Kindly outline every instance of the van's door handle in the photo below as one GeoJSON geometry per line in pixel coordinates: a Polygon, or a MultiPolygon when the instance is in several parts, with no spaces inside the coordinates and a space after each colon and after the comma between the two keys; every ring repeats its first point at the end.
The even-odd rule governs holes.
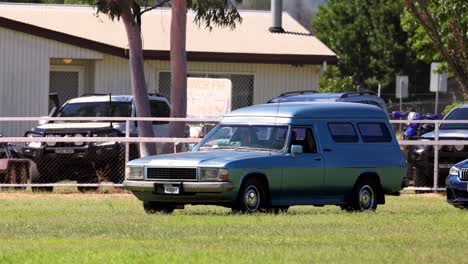
{"type": "Polygon", "coordinates": [[[330,152],[333,150],[329,148],[324,148],[324,152],[330,152]]]}
{"type": "Polygon", "coordinates": [[[321,157],[317,156],[313,158],[315,159],[313,160],[320,161],[321,159],[321,157]]]}

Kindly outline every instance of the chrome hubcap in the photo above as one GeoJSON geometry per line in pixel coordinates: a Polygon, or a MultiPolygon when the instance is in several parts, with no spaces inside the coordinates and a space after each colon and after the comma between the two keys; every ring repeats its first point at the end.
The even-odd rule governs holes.
{"type": "Polygon", "coordinates": [[[246,191],[244,195],[244,199],[246,206],[249,211],[254,211],[258,209],[260,201],[258,189],[254,186],[249,186],[246,191]]]}
{"type": "Polygon", "coordinates": [[[359,204],[361,209],[366,210],[372,208],[374,204],[374,195],[373,191],[371,187],[367,185],[366,185],[362,187],[359,193],[359,204]]]}

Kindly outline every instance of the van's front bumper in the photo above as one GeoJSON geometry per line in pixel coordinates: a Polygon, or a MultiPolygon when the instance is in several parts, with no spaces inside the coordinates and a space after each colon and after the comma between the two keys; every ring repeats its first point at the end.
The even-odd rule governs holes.
{"type": "Polygon", "coordinates": [[[175,182],[126,180],[123,184],[125,189],[131,191],[140,201],[153,201],[180,204],[211,204],[220,205],[234,203],[237,197],[235,190],[235,185],[230,182],[175,182]],[[158,186],[163,186],[166,185],[176,185],[180,186],[180,193],[176,194],[165,194],[158,191],[158,186]]]}
{"type": "Polygon", "coordinates": [[[181,182],[183,183],[177,182],[168,182],[146,181],[130,181],[126,180],[123,184],[125,189],[130,191],[149,192],[153,192],[155,189],[155,185],[160,184],[181,184],[184,192],[191,193],[218,193],[227,192],[234,189],[234,185],[229,182],[181,182]]]}

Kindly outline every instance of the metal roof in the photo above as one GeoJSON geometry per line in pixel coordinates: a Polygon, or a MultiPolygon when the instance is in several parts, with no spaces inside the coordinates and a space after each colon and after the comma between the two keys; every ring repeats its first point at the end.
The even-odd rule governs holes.
{"type": "Polygon", "coordinates": [[[306,103],[300,102],[288,102],[286,103],[275,103],[256,105],[239,109],[225,115],[226,118],[235,117],[270,117],[293,118],[375,118],[383,118],[387,119],[386,114],[379,108],[375,106],[365,104],[361,104],[340,102],[310,102],[306,103]]]}
{"type": "MultiPolygon", "coordinates": [[[[283,16],[283,27],[286,33],[271,33],[268,29],[271,25],[271,15],[269,11],[240,11],[243,23],[237,24],[236,29],[215,27],[211,30],[194,22],[194,12],[188,12],[187,22],[187,56],[189,60],[208,61],[257,62],[261,63],[314,64],[320,64],[325,61],[330,64],[336,63],[337,55],[284,11],[283,16]]],[[[96,15],[96,11],[92,6],[69,5],[23,4],[14,4],[0,3],[0,26],[19,31],[123,57],[127,56],[128,43],[123,23],[119,21],[111,21],[107,15],[103,14],[96,15]]],[[[169,59],[170,39],[171,9],[155,9],[142,15],[142,29],[144,53],[145,59],[169,59]]]]}

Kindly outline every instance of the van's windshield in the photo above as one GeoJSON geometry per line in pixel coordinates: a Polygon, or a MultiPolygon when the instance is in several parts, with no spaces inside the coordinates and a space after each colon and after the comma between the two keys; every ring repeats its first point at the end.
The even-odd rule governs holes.
{"type": "Polygon", "coordinates": [[[197,150],[228,149],[241,150],[245,149],[249,150],[272,151],[281,151],[284,149],[288,127],[286,126],[250,125],[219,125],[212,130],[202,141],[197,150]]]}

